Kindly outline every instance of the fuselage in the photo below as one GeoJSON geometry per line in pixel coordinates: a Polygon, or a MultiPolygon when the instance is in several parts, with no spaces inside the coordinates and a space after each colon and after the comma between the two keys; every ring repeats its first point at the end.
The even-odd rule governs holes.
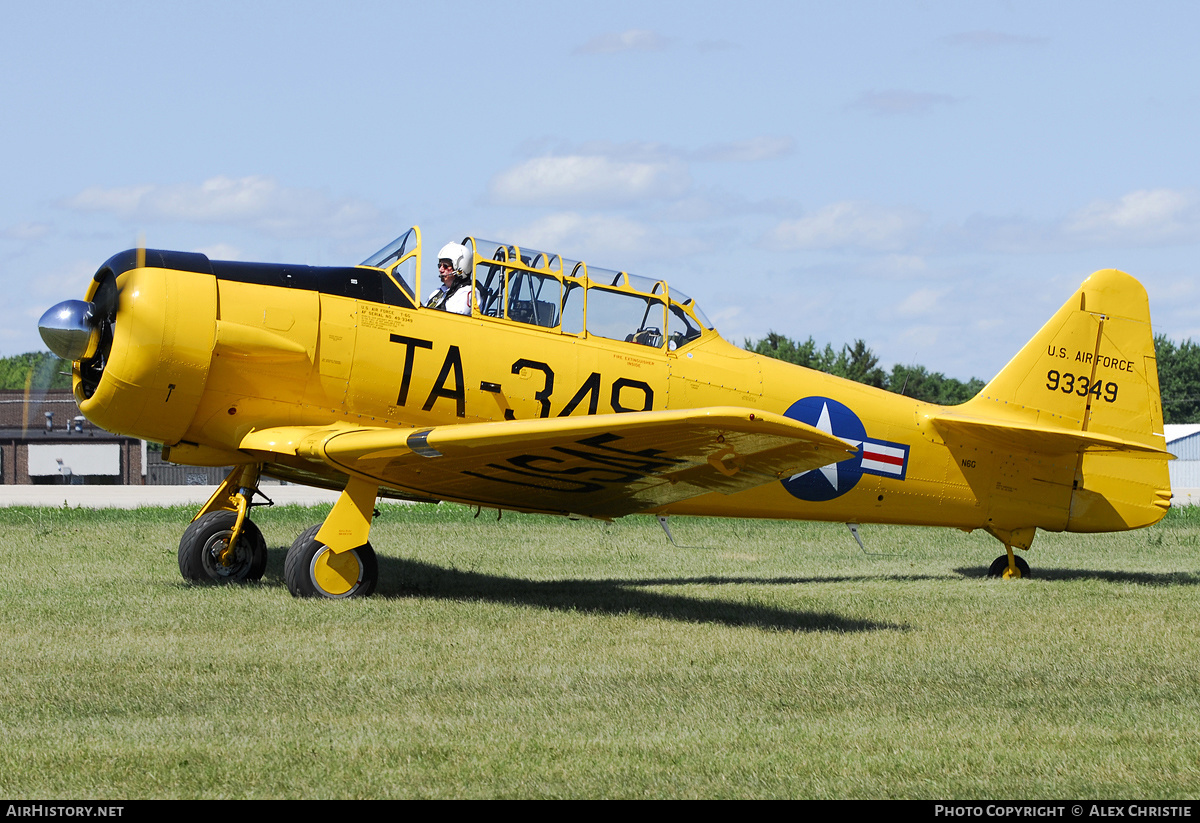
{"type": "MultiPolygon", "coordinates": [[[[733,495],[710,494],[668,506],[669,513],[868,522],[929,523],[971,528],[987,525],[990,512],[977,487],[999,471],[1019,476],[1022,466],[1009,460],[991,467],[995,457],[967,444],[952,450],[925,420],[938,407],[738,349],[709,328],[679,346],[653,346],[517,322],[505,317],[461,316],[422,308],[400,293],[384,294],[379,272],[368,268],[324,269],[210,262],[198,255],[152,256],[140,269],[116,258],[108,264],[120,299],[110,352],[99,381],[89,383],[86,361],[76,387],[82,412],[104,428],[165,443],[172,460],[223,465],[245,459],[237,446],[250,431],[277,426],[361,426],[415,428],[457,423],[716,406],[739,406],[785,414],[842,437],[861,450],[852,460],[733,495]]],[[[1067,522],[1065,502],[1027,501],[1046,509],[1037,525],[1061,530],[1067,522]]],[[[286,476],[299,469],[280,465],[263,469],[286,476]]],[[[339,477],[303,478],[338,486],[339,477]]],[[[420,489],[393,490],[420,498],[420,489]]],[[[88,298],[105,285],[100,275],[88,298]]]]}

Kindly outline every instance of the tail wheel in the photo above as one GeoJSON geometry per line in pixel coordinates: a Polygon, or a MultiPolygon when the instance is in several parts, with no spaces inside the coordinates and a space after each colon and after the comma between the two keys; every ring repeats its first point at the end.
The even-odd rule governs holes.
{"type": "Polygon", "coordinates": [[[219,510],[207,513],[191,523],[182,536],[178,551],[179,568],[184,579],[196,583],[246,582],[260,580],[265,570],[268,558],[265,539],[258,527],[249,520],[245,520],[237,544],[230,551],[230,543],[237,518],[235,511],[219,510]]]}
{"type": "Polygon", "coordinates": [[[378,560],[369,542],[352,550],[336,554],[315,537],[320,528],[319,523],[302,533],[289,550],[285,561],[284,576],[290,592],[297,597],[320,597],[336,599],[368,596],[374,591],[378,576],[378,560]]]}
{"type": "Polygon", "coordinates": [[[1006,579],[1027,578],[1031,576],[1030,568],[1027,562],[1021,556],[1015,556],[1014,561],[1017,572],[1015,575],[1011,573],[1007,554],[998,557],[991,565],[988,572],[988,577],[1001,577],[1006,579]]]}

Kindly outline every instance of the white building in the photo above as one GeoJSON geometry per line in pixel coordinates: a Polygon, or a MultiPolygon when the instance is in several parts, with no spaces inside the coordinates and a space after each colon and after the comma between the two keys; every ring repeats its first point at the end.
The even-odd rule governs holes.
{"type": "Polygon", "coordinates": [[[1165,426],[1166,449],[1178,458],[1169,462],[1170,479],[1173,495],[1172,505],[1200,504],[1200,424],[1170,424],[1165,426]]]}

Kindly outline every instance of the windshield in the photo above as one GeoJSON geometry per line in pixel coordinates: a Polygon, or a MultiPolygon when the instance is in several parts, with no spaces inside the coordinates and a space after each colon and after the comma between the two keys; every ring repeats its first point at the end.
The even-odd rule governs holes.
{"type": "Polygon", "coordinates": [[[690,310],[695,317],[704,328],[712,329],[713,325],[693,299],[686,295],[676,288],[671,288],[671,298],[673,302],[685,307],[690,310]]]}
{"type": "Polygon", "coordinates": [[[362,262],[361,265],[385,269],[404,256],[407,251],[411,251],[416,244],[416,233],[415,229],[410,229],[362,262]]]}
{"type": "Polygon", "coordinates": [[[361,265],[384,270],[388,279],[414,302],[417,298],[417,293],[420,237],[419,231],[415,226],[365,260],[361,265]]]}

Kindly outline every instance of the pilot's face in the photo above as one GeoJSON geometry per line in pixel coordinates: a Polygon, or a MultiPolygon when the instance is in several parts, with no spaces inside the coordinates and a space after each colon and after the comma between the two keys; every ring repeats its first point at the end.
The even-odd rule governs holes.
{"type": "Polygon", "coordinates": [[[448,286],[452,283],[455,274],[452,263],[444,260],[438,262],[439,276],[444,285],[448,286]]]}

